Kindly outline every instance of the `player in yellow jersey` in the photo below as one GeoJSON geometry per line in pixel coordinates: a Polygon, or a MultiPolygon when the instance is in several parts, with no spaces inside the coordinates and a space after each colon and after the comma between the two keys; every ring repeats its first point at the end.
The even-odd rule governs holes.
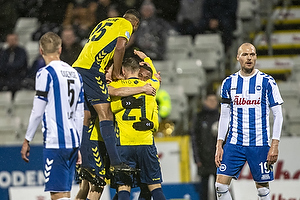
{"type": "MultiPolygon", "coordinates": [[[[76,200],[84,200],[88,199],[92,200],[96,200],[100,199],[102,193],[105,185],[104,178],[110,179],[109,161],[103,140],[101,136],[97,114],[92,108],[91,111],[87,112],[86,118],[85,120],[91,121],[89,127],[88,132],[83,135],[82,143],[81,147],[82,161],[81,166],[77,168],[79,181],[81,181],[79,190],[76,196],[76,200]]],[[[145,85],[147,86],[136,88],[120,88],[119,90],[115,90],[116,94],[126,96],[130,95],[144,92],[155,95],[155,89],[149,85],[145,85]]],[[[124,101],[124,98],[123,101],[113,102],[117,105],[118,103],[120,108],[124,105],[129,104],[137,106],[136,102],[130,101],[124,101]]],[[[111,74],[112,68],[106,68],[106,79],[107,83],[111,83],[111,74]]],[[[89,110],[86,103],[85,106],[85,110],[89,110]]],[[[143,191],[148,191],[144,189],[143,191]]]]}
{"type": "MultiPolygon", "coordinates": [[[[162,177],[160,165],[153,137],[153,133],[158,127],[158,110],[155,98],[155,96],[143,94],[132,95],[137,100],[141,99],[143,103],[140,108],[128,108],[122,109],[118,106],[115,107],[114,102],[123,98],[112,95],[112,110],[115,115],[115,126],[117,134],[117,148],[123,162],[134,168],[140,168],[140,182],[147,185],[154,200],[164,200],[165,198],[161,187],[162,177]]],[[[128,58],[123,62],[122,69],[126,80],[120,80],[109,84],[110,95],[114,89],[125,87],[138,87],[148,83],[151,83],[154,88],[159,89],[160,83],[158,79],[153,75],[148,81],[142,81],[138,78],[139,74],[139,64],[134,58],[128,58]]],[[[133,182],[132,178],[124,177],[124,174],[120,173],[116,173],[114,182],[118,185],[118,200],[130,200],[130,192],[133,182]]],[[[149,57],[147,57],[143,60],[148,63],[147,65],[151,67],[153,74],[157,73],[149,57]]],[[[143,52],[135,51],[136,55],[143,52]]]]}
{"type": "MultiPolygon", "coordinates": [[[[105,78],[105,67],[109,65],[112,61],[114,63],[113,78],[120,78],[121,72],[121,65],[122,63],[126,45],[134,31],[138,28],[140,17],[139,13],[132,9],[125,12],[124,17],[110,18],[102,21],[95,27],[90,35],[88,40],[78,58],[72,66],[82,75],[83,85],[85,92],[85,99],[89,107],[95,110],[99,118],[99,124],[101,133],[109,155],[111,164],[115,170],[134,171],[132,168],[121,162],[120,158],[117,152],[115,144],[115,136],[113,124],[113,115],[110,106],[110,101],[105,78]]],[[[88,117],[89,115],[86,110],[84,123],[83,134],[87,134],[89,123],[88,117]]]]}

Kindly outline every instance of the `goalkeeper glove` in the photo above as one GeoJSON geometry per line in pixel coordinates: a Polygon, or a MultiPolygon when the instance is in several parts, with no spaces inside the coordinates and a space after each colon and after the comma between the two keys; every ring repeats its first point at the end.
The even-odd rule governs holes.
{"type": "Polygon", "coordinates": [[[139,122],[134,122],[132,127],[136,130],[140,131],[144,131],[153,129],[154,125],[154,123],[146,118],[140,118],[141,121],[139,122]]]}
{"type": "Polygon", "coordinates": [[[127,109],[140,108],[143,104],[143,100],[141,99],[136,99],[136,98],[132,96],[130,96],[122,98],[122,104],[123,108],[127,109]]]}

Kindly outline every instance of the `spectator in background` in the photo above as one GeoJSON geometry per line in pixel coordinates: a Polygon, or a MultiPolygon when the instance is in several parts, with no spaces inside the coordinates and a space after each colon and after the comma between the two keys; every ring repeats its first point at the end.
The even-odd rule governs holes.
{"type": "Polygon", "coordinates": [[[36,74],[40,68],[45,67],[46,65],[44,60],[42,56],[43,55],[38,55],[36,59],[34,61],[31,67],[31,68],[28,69],[26,77],[22,83],[22,87],[23,87],[30,90],[34,90],[35,88],[35,80],[36,74]]]}
{"type": "Polygon", "coordinates": [[[214,159],[217,134],[217,130],[219,117],[219,104],[218,99],[216,94],[208,94],[203,102],[202,111],[198,112],[196,116],[193,120],[192,128],[191,132],[192,144],[193,151],[195,163],[197,164],[198,170],[198,174],[201,178],[200,199],[203,200],[207,200],[208,198],[209,185],[208,184],[210,175],[216,176],[216,169],[214,159]]]}
{"type": "Polygon", "coordinates": [[[61,26],[64,20],[68,5],[73,0],[66,0],[62,1],[56,0],[43,0],[38,12],[39,13],[38,18],[40,25],[40,27],[33,33],[32,38],[34,41],[38,41],[43,34],[50,31],[54,32],[58,35],[61,30],[61,26]]]}
{"type": "Polygon", "coordinates": [[[66,17],[64,21],[64,26],[73,26],[73,30],[74,29],[76,34],[79,38],[81,40],[87,39],[89,35],[94,27],[98,22],[96,20],[96,14],[97,2],[94,0],[73,0],[73,2],[69,4],[68,9],[67,7],[66,17]]]}
{"type": "Polygon", "coordinates": [[[18,16],[17,10],[15,9],[17,5],[17,1],[15,0],[0,0],[1,9],[0,16],[0,42],[5,42],[6,38],[6,35],[13,32],[18,16]]]}
{"type": "MultiPolygon", "coordinates": [[[[119,11],[123,10],[119,4],[113,4],[109,6],[107,16],[108,14],[108,18],[121,17],[121,12],[119,11]]],[[[124,13],[123,11],[122,13],[124,13]]]]}
{"type": "Polygon", "coordinates": [[[60,56],[61,60],[66,62],[70,65],[72,65],[75,61],[83,48],[80,43],[79,43],[77,38],[72,27],[68,27],[64,28],[61,34],[62,42],[62,52],[60,56]]]}
{"type": "Polygon", "coordinates": [[[140,11],[142,18],[139,28],[134,36],[134,44],[146,54],[154,60],[163,60],[165,53],[165,42],[168,35],[168,31],[171,29],[171,25],[163,19],[156,16],[156,10],[154,4],[146,0],[142,5],[140,11]]]}
{"type": "Polygon", "coordinates": [[[96,9],[95,11],[96,21],[99,22],[106,19],[107,17],[108,19],[108,12],[109,6],[113,4],[113,0],[98,0],[96,9]]]}
{"type": "Polygon", "coordinates": [[[7,47],[2,49],[0,53],[0,77],[1,85],[0,89],[3,90],[7,90],[12,91],[13,98],[15,93],[15,92],[20,89],[21,89],[21,83],[24,78],[25,78],[27,71],[27,56],[26,51],[23,47],[19,46],[18,37],[18,35],[13,33],[9,33],[6,38],[7,47]]]}
{"type": "MultiPolygon", "coordinates": [[[[156,100],[159,107],[158,111],[159,119],[160,123],[163,120],[167,119],[171,112],[172,108],[171,102],[171,98],[168,92],[165,90],[161,88],[157,91],[156,98],[156,100]]],[[[140,70],[140,74],[141,72],[142,67],[140,70]]]]}
{"type": "Polygon", "coordinates": [[[203,1],[202,12],[202,18],[200,19],[199,28],[199,33],[204,33],[207,31],[213,32],[217,32],[220,31],[222,35],[222,39],[225,49],[225,51],[227,51],[231,45],[233,37],[233,32],[236,28],[236,13],[238,4],[238,0],[205,0],[203,1]]]}
{"type": "Polygon", "coordinates": [[[202,15],[202,5],[204,0],[181,0],[180,4],[180,8],[177,17],[177,24],[178,22],[177,28],[178,32],[179,32],[183,35],[191,35],[194,37],[197,33],[198,29],[198,25],[202,15]]]}

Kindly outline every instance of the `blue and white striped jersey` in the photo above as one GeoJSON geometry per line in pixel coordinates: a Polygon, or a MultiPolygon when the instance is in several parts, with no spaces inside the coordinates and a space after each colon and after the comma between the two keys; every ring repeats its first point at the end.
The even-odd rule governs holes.
{"type": "Polygon", "coordinates": [[[228,143],[246,146],[264,146],[269,145],[270,132],[269,125],[269,108],[276,105],[283,103],[278,87],[275,81],[271,76],[261,72],[258,69],[252,76],[246,77],[241,76],[240,71],[226,78],[222,83],[221,92],[222,103],[226,103],[230,104],[230,116],[229,130],[227,138],[228,143]]]}
{"type": "Polygon", "coordinates": [[[40,93],[44,93],[48,95],[38,95],[39,98],[47,102],[43,118],[43,126],[44,142],[45,148],[74,148],[80,146],[81,133],[78,133],[75,121],[75,115],[77,107],[77,104],[84,102],[84,95],[82,79],[79,73],[73,68],[65,62],[56,60],[51,62],[46,66],[38,71],[36,77],[36,91],[40,93]]]}

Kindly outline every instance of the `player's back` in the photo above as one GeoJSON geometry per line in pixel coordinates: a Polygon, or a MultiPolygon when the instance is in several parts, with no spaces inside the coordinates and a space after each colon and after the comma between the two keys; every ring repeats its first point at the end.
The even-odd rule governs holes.
{"type": "Polygon", "coordinates": [[[100,22],[93,30],[90,35],[88,40],[80,54],[78,58],[72,66],[87,69],[93,68],[98,70],[104,73],[104,69],[109,61],[112,59],[117,41],[118,37],[123,37],[129,40],[133,29],[131,23],[127,20],[118,16],[117,18],[109,18],[100,22]]]}
{"type": "Polygon", "coordinates": [[[43,133],[45,130],[45,142],[46,148],[71,148],[79,146],[79,136],[77,132],[75,121],[75,112],[77,107],[77,103],[83,102],[83,96],[82,81],[80,76],[76,70],[63,61],[52,61],[45,67],[40,70],[37,75],[37,85],[36,87],[37,91],[44,91],[48,93],[46,99],[47,103],[43,120],[43,133]],[[40,81],[39,79],[44,79],[40,81]]]}

